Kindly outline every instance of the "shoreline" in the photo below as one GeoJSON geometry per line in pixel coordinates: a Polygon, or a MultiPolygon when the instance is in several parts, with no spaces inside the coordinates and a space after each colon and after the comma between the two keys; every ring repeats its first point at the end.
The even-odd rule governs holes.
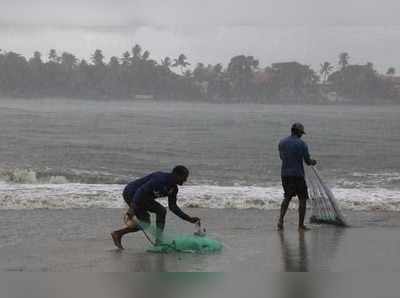
{"type": "MultiPolygon", "coordinates": [[[[400,262],[397,237],[400,224],[399,212],[345,212],[352,226],[345,229],[332,226],[323,226],[311,225],[312,230],[303,234],[296,231],[297,212],[293,210],[288,212],[284,233],[277,233],[275,226],[279,211],[223,209],[185,209],[190,215],[201,217],[209,237],[221,241],[224,245],[223,252],[213,255],[177,254],[159,255],[145,252],[149,245],[142,234],[129,235],[123,239],[125,251],[118,251],[114,246],[110,237],[110,231],[121,227],[123,209],[92,209],[40,210],[0,210],[0,223],[2,227],[0,234],[0,270],[8,272],[12,271],[45,272],[152,272],[185,271],[216,272],[239,271],[295,272],[344,271],[400,271],[400,262]]],[[[171,235],[191,234],[194,230],[193,226],[178,219],[168,212],[166,234],[171,235]]]]}
{"type": "Polygon", "coordinates": [[[228,99],[224,100],[216,100],[194,99],[190,100],[176,99],[154,99],[146,100],[148,99],[125,98],[116,98],[112,97],[108,98],[101,97],[97,98],[89,97],[61,97],[57,96],[53,97],[45,96],[46,97],[32,96],[23,97],[19,96],[17,97],[7,96],[0,96],[0,100],[27,100],[31,101],[38,100],[57,100],[61,101],[64,100],[73,101],[104,102],[108,103],[115,102],[150,103],[148,102],[157,103],[181,103],[194,104],[192,103],[203,104],[228,105],[249,105],[272,106],[295,106],[299,107],[304,106],[348,106],[361,107],[400,106],[400,102],[396,101],[387,101],[383,100],[381,101],[377,100],[365,102],[359,102],[355,101],[351,102],[300,102],[282,101],[262,102],[255,100],[246,101],[238,100],[233,101],[228,99]]]}

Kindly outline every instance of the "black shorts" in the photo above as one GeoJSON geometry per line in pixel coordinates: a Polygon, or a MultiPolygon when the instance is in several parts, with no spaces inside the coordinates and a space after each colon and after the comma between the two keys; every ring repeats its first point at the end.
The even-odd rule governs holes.
{"type": "Polygon", "coordinates": [[[127,213],[131,216],[135,216],[138,220],[143,222],[150,223],[150,216],[149,212],[156,213],[154,214],[165,216],[166,210],[164,206],[154,200],[150,200],[147,202],[143,204],[135,204],[132,199],[128,194],[128,193],[124,191],[123,194],[124,201],[126,202],[129,207],[129,209],[127,213]]]}
{"type": "Polygon", "coordinates": [[[309,198],[307,185],[305,180],[304,177],[287,176],[283,176],[285,177],[282,177],[282,184],[284,191],[284,195],[285,199],[290,199],[294,197],[295,196],[297,196],[299,200],[306,200],[309,198]]]}

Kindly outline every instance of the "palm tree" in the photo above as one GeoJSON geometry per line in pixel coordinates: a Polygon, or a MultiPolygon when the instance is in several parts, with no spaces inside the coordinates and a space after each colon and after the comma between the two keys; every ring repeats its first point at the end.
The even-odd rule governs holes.
{"type": "Polygon", "coordinates": [[[104,65],[104,60],[103,62],[104,56],[101,49],[96,49],[94,53],[91,58],[91,59],[95,66],[99,66],[104,65]]]}
{"type": "Polygon", "coordinates": [[[169,70],[170,66],[171,66],[172,62],[170,57],[165,57],[165,58],[161,60],[161,65],[165,68],[169,70]]]}
{"type": "Polygon", "coordinates": [[[326,83],[327,79],[329,75],[333,69],[334,67],[328,62],[324,62],[324,63],[319,66],[321,66],[320,73],[323,77],[323,83],[326,83]]]}
{"type": "Polygon", "coordinates": [[[396,73],[396,71],[394,67],[391,67],[387,70],[386,74],[390,76],[394,76],[396,73]]]}
{"type": "Polygon", "coordinates": [[[117,57],[113,56],[110,59],[109,63],[109,67],[112,69],[115,69],[119,67],[119,61],[117,57]]]}
{"type": "Polygon", "coordinates": [[[60,58],[58,57],[55,49],[51,49],[48,56],[48,59],[50,62],[57,63],[60,61],[60,58]]]}
{"type": "Polygon", "coordinates": [[[252,56],[239,55],[232,58],[229,64],[226,72],[232,84],[234,92],[241,97],[249,96],[253,89],[252,85],[252,81],[254,77],[254,71],[258,69],[259,61],[252,56]]]}
{"type": "Polygon", "coordinates": [[[344,52],[339,54],[339,63],[337,63],[341,66],[342,70],[347,66],[349,65],[349,61],[350,57],[348,53],[346,52],[344,52]]]}
{"type": "Polygon", "coordinates": [[[41,58],[42,54],[40,52],[36,51],[35,51],[32,58],[29,61],[29,63],[34,65],[37,66],[42,64],[43,63],[41,58]]]}
{"type": "Polygon", "coordinates": [[[65,66],[67,69],[71,69],[75,67],[77,65],[78,59],[72,54],[65,52],[63,52],[61,58],[61,64],[65,66]]]}
{"type": "Polygon", "coordinates": [[[136,44],[132,49],[132,53],[133,57],[132,58],[133,60],[137,60],[141,59],[142,55],[141,56],[142,49],[140,45],[136,44]]]}
{"type": "Polygon", "coordinates": [[[150,52],[147,50],[143,53],[142,58],[142,60],[146,61],[150,56],[150,52]]]}
{"type": "Polygon", "coordinates": [[[215,73],[216,74],[218,75],[222,73],[223,68],[222,64],[219,63],[215,65],[213,69],[215,73]]]}
{"type": "Polygon", "coordinates": [[[181,73],[184,74],[184,69],[191,64],[186,61],[187,59],[187,58],[184,54],[180,54],[178,58],[176,59],[174,59],[174,65],[173,63],[172,67],[180,67],[181,69],[181,73]]]}
{"type": "Polygon", "coordinates": [[[123,65],[125,66],[130,64],[131,58],[130,53],[127,51],[123,53],[121,60],[123,65]]]}

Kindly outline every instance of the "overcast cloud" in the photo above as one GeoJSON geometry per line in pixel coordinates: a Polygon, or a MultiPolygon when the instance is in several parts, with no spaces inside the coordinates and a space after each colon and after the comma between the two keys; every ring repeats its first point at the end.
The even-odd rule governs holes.
{"type": "Polygon", "coordinates": [[[400,71],[400,1],[396,0],[340,0],[336,1],[316,0],[256,0],[250,1],[204,0],[200,1],[166,0],[160,1],[124,0],[115,1],[103,0],[71,0],[67,1],[53,0],[38,1],[22,0],[5,1],[0,0],[0,37],[2,50],[16,51],[30,56],[35,49],[46,53],[51,48],[73,52],[81,58],[87,58],[97,48],[103,49],[106,55],[119,55],[137,43],[150,50],[154,59],[158,60],[165,55],[174,57],[183,51],[193,63],[201,61],[208,63],[227,63],[233,55],[244,53],[258,57],[264,67],[273,62],[295,60],[317,67],[323,61],[337,62],[338,52],[348,51],[354,63],[365,63],[370,60],[382,71],[393,65],[400,71]]]}

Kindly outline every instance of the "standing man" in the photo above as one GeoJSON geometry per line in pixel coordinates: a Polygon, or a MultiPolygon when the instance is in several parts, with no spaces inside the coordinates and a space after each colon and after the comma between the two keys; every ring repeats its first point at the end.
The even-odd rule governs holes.
{"type": "Polygon", "coordinates": [[[126,215],[126,227],[111,233],[114,243],[118,248],[123,249],[121,242],[122,237],[127,234],[142,230],[141,223],[150,224],[150,216],[149,212],[156,214],[156,223],[157,229],[156,244],[160,243],[165,224],[166,212],[166,208],[156,201],[157,198],[164,197],[168,197],[168,207],[173,213],[182,219],[191,223],[196,223],[201,220],[196,217],[191,217],[183,212],[176,204],[178,189],[178,185],[182,185],[187,181],[189,174],[189,170],[183,166],[176,166],[171,173],[156,172],[131,182],[127,184],[123,192],[123,198],[128,205],[129,209],[126,215]]]}
{"type": "Polygon", "coordinates": [[[282,162],[281,176],[282,180],[282,184],[284,191],[284,199],[281,205],[280,217],[277,226],[278,230],[283,230],[284,226],[284,218],[291,200],[295,196],[297,196],[299,200],[299,223],[298,227],[300,231],[309,230],[304,224],[304,222],[306,211],[306,203],[308,199],[308,192],[303,165],[303,161],[310,166],[314,166],[317,162],[310,158],[307,144],[300,138],[305,134],[304,127],[301,123],[293,123],[291,130],[291,136],[282,139],[279,144],[279,151],[282,162]]]}

